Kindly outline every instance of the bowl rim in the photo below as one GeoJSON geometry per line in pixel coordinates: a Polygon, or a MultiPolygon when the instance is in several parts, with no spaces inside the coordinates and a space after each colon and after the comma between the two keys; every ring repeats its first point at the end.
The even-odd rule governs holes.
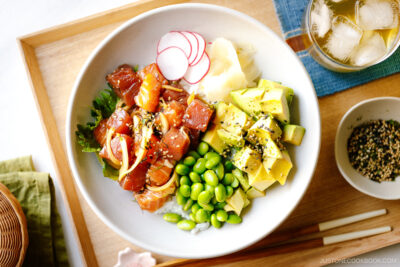
{"type": "Polygon", "coordinates": [[[255,243],[264,238],[278,228],[290,215],[296,208],[308,189],[315,172],[319,156],[321,143],[321,120],[318,100],[313,83],[306,69],[301,61],[290,47],[273,31],[269,27],[252,17],[239,11],[226,7],[212,4],[194,3],[183,3],[165,6],[150,10],[134,17],[125,22],[114,30],[101,41],[86,60],[76,78],[69,98],[67,111],[66,126],[66,143],[68,162],[72,172],[75,182],[87,203],[99,218],[110,228],[121,237],[135,245],[158,254],[181,258],[186,258],[199,259],[216,257],[226,255],[243,249],[255,243]],[[106,44],[117,35],[136,22],[158,13],[181,8],[203,8],[230,14],[248,21],[255,26],[260,28],[267,33],[270,37],[278,40],[300,65],[303,70],[310,85],[313,90],[311,91],[317,113],[317,121],[314,122],[314,130],[317,137],[316,148],[312,166],[310,166],[310,175],[302,193],[298,195],[295,203],[290,211],[269,231],[251,241],[220,252],[211,253],[200,255],[196,252],[188,253],[181,253],[149,245],[137,239],[121,230],[111,221],[108,218],[96,205],[94,201],[85,189],[75,163],[75,158],[72,149],[73,146],[71,132],[72,127],[71,123],[72,119],[72,110],[75,104],[75,100],[79,85],[89,65],[106,44]]]}
{"type": "MultiPolygon", "coordinates": [[[[345,113],[340,121],[336,132],[334,149],[335,151],[335,158],[336,164],[342,176],[352,187],[365,194],[379,199],[390,200],[400,200],[400,194],[396,197],[387,197],[376,194],[373,192],[364,189],[360,187],[354,182],[352,178],[347,175],[343,168],[339,159],[339,147],[340,145],[339,134],[343,128],[344,123],[348,116],[360,107],[371,103],[388,100],[392,100],[396,101],[400,103],[400,97],[390,96],[385,96],[381,97],[376,97],[368,99],[361,101],[354,105],[345,113]]],[[[368,179],[367,177],[364,178],[368,179]]]]}

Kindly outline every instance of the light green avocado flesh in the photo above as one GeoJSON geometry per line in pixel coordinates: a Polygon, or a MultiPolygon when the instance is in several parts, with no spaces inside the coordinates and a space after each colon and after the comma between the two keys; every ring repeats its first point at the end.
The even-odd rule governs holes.
{"type": "Polygon", "coordinates": [[[235,104],[251,116],[252,116],[258,119],[265,115],[269,114],[273,116],[284,124],[288,124],[290,121],[290,113],[288,103],[285,94],[284,90],[280,88],[275,88],[268,90],[261,88],[251,88],[249,89],[244,89],[234,90],[230,92],[230,95],[235,104]]]}
{"type": "Polygon", "coordinates": [[[297,125],[287,124],[289,125],[285,125],[283,129],[282,141],[293,144],[297,146],[298,146],[301,144],[303,137],[305,133],[305,128],[301,126],[297,125]]]}

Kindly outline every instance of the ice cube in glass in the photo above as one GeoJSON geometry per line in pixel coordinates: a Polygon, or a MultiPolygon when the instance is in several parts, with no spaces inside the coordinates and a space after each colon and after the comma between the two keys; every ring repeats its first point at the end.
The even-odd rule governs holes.
{"type": "Polygon", "coordinates": [[[331,56],[335,58],[343,61],[347,60],[353,51],[358,45],[363,34],[363,31],[355,24],[349,19],[343,16],[336,16],[332,22],[332,32],[328,39],[325,47],[331,56]]]}
{"type": "Polygon", "coordinates": [[[325,3],[323,0],[318,0],[314,2],[313,8],[311,12],[311,17],[312,31],[317,34],[318,37],[323,38],[330,29],[331,27],[332,13],[333,13],[325,3]]]}
{"type": "Polygon", "coordinates": [[[358,0],[356,3],[356,22],[358,26],[365,30],[373,30],[388,29],[397,28],[398,24],[399,5],[397,0],[358,0]]]}
{"type": "Polygon", "coordinates": [[[353,65],[358,66],[363,66],[375,62],[386,55],[387,50],[385,42],[381,35],[379,33],[372,31],[368,31],[370,32],[365,32],[360,42],[360,45],[356,49],[352,55],[350,60],[353,65]]]}

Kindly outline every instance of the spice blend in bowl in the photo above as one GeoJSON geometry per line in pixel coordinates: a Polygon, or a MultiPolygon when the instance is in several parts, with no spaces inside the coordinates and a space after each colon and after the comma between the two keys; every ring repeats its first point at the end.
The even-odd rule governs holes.
{"type": "Polygon", "coordinates": [[[348,141],[347,147],[350,163],[355,169],[363,175],[376,182],[389,181],[394,181],[396,177],[400,174],[400,122],[393,120],[373,120],[358,126],[354,129],[348,141]]]}
{"type": "Polygon", "coordinates": [[[336,135],[335,142],[335,156],[337,165],[340,172],[349,184],[361,192],[377,198],[394,200],[400,198],[400,180],[399,176],[400,172],[400,144],[400,97],[379,97],[363,101],[355,105],[346,112],[339,124],[336,135]]]}

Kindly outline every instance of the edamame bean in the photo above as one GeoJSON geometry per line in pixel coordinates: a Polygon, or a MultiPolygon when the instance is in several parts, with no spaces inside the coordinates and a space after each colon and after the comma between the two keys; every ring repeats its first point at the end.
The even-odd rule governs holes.
{"type": "Polygon", "coordinates": [[[242,218],[236,214],[229,214],[227,219],[226,222],[232,224],[238,224],[242,222],[242,218]]]}
{"type": "Polygon", "coordinates": [[[183,208],[184,211],[188,211],[191,207],[193,203],[193,200],[192,199],[188,199],[183,208]]]}
{"type": "Polygon", "coordinates": [[[210,203],[199,203],[199,204],[204,210],[209,211],[213,211],[214,209],[214,205],[213,205],[210,203]]]}
{"type": "Polygon", "coordinates": [[[191,181],[190,181],[189,177],[185,176],[182,176],[179,181],[180,185],[189,185],[189,186],[191,185],[191,181]]]}
{"type": "Polygon", "coordinates": [[[224,165],[225,169],[227,172],[231,172],[233,170],[234,166],[232,162],[228,160],[226,161],[225,161],[224,165]]]}
{"type": "Polygon", "coordinates": [[[215,192],[215,187],[208,184],[205,184],[204,190],[209,191],[211,194],[213,198],[215,193],[214,190],[215,192]]]}
{"type": "Polygon", "coordinates": [[[233,182],[235,177],[234,178],[233,174],[229,173],[226,173],[224,176],[223,181],[222,179],[222,183],[225,185],[229,185],[233,183],[231,182],[233,182]]]}
{"type": "Polygon", "coordinates": [[[219,202],[215,205],[215,209],[223,210],[226,204],[226,202],[219,202]]]}
{"type": "Polygon", "coordinates": [[[167,213],[163,215],[163,219],[168,222],[174,223],[178,223],[181,219],[181,216],[179,214],[171,213],[167,213]]]}
{"type": "Polygon", "coordinates": [[[202,205],[200,204],[205,204],[209,203],[212,197],[212,194],[208,191],[203,191],[198,195],[198,199],[197,199],[199,204],[202,205]]]}
{"type": "Polygon", "coordinates": [[[201,208],[199,204],[198,203],[194,203],[191,208],[191,212],[194,214],[201,208]]]}
{"type": "Polygon", "coordinates": [[[224,177],[224,168],[222,163],[219,163],[214,169],[213,167],[214,172],[215,172],[219,179],[220,180],[222,180],[224,177]]]}
{"type": "Polygon", "coordinates": [[[216,213],[216,215],[217,219],[221,222],[225,222],[227,220],[228,216],[227,212],[224,210],[218,210],[216,213]]]}
{"type": "Polygon", "coordinates": [[[213,170],[207,170],[204,175],[205,181],[208,184],[212,186],[217,186],[219,181],[218,177],[217,176],[213,170]]]}
{"type": "Polygon", "coordinates": [[[204,156],[205,159],[208,160],[213,157],[217,157],[220,156],[218,153],[214,152],[207,152],[204,156]]]}
{"type": "Polygon", "coordinates": [[[207,169],[211,169],[217,166],[221,161],[221,157],[217,154],[217,156],[212,156],[207,160],[205,165],[207,169]]]}
{"type": "Polygon", "coordinates": [[[183,163],[188,166],[189,166],[189,167],[194,165],[196,163],[196,159],[192,156],[188,156],[184,159],[183,163]]]}
{"type": "Polygon", "coordinates": [[[212,225],[216,228],[220,228],[222,227],[222,223],[218,220],[216,214],[212,214],[211,217],[210,222],[211,220],[211,225],[212,225]]]}
{"type": "Polygon", "coordinates": [[[189,216],[190,220],[195,221],[195,214],[194,213],[190,213],[189,216]]]}
{"type": "Polygon", "coordinates": [[[205,172],[206,171],[206,167],[205,166],[206,160],[203,158],[199,158],[193,167],[193,171],[199,174],[201,174],[205,172]]]}
{"type": "Polygon", "coordinates": [[[192,172],[189,173],[190,180],[194,183],[199,183],[201,182],[201,178],[199,174],[197,173],[192,171],[192,172]]]}
{"type": "Polygon", "coordinates": [[[176,200],[178,204],[182,206],[186,203],[186,199],[179,191],[179,189],[176,193],[176,200]]]}
{"type": "Polygon", "coordinates": [[[209,145],[206,143],[205,142],[201,142],[198,146],[197,149],[198,154],[202,155],[201,156],[205,155],[208,151],[209,149],[209,145]]]}
{"type": "Polygon", "coordinates": [[[215,187],[215,197],[218,202],[224,202],[226,198],[226,190],[224,186],[225,185],[219,184],[215,187]]]}
{"type": "Polygon", "coordinates": [[[195,217],[197,223],[202,223],[207,221],[208,220],[208,216],[207,212],[203,209],[200,209],[196,212],[195,217]]]}
{"type": "Polygon", "coordinates": [[[226,198],[228,198],[232,196],[234,190],[233,189],[231,186],[226,186],[226,198]]]}
{"type": "Polygon", "coordinates": [[[239,180],[235,177],[232,183],[231,182],[231,186],[234,188],[237,188],[239,185],[239,180]]]}
{"type": "Polygon", "coordinates": [[[204,187],[202,183],[194,183],[191,188],[191,194],[190,196],[192,200],[197,200],[199,195],[204,189],[204,187]]]}
{"type": "Polygon", "coordinates": [[[189,185],[185,184],[183,185],[181,185],[179,189],[179,192],[183,195],[181,196],[188,197],[189,197],[191,193],[191,189],[189,185]]]}
{"type": "Polygon", "coordinates": [[[196,226],[196,223],[194,221],[190,220],[182,220],[177,223],[177,227],[182,230],[190,231],[191,230],[196,226]]]}
{"type": "Polygon", "coordinates": [[[189,174],[190,170],[189,167],[183,164],[180,163],[176,165],[175,170],[178,174],[182,175],[186,175],[189,174]]]}
{"type": "Polygon", "coordinates": [[[188,156],[191,156],[195,158],[196,160],[200,158],[201,157],[196,151],[192,150],[193,151],[188,152],[188,156]]]}

